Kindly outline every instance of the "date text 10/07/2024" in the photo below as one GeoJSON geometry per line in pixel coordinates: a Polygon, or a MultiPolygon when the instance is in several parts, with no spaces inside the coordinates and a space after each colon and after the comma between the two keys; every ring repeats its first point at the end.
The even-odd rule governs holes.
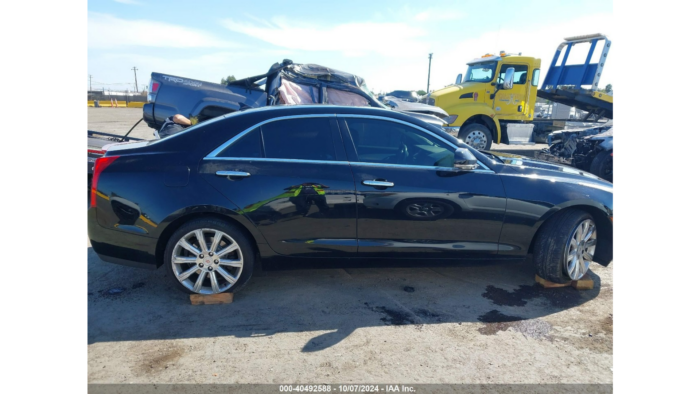
{"type": "Polygon", "coordinates": [[[358,384],[356,385],[279,385],[279,392],[344,392],[367,393],[377,392],[398,393],[402,392],[407,393],[415,393],[415,387],[404,385],[366,385],[358,384]]]}

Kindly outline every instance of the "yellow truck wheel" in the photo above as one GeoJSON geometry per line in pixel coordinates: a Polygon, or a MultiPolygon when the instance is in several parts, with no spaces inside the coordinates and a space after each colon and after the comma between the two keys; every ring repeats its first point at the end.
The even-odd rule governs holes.
{"type": "Polygon", "coordinates": [[[462,141],[478,150],[489,150],[492,144],[492,137],[491,130],[487,127],[478,123],[472,123],[465,126],[460,130],[459,137],[462,141]]]}

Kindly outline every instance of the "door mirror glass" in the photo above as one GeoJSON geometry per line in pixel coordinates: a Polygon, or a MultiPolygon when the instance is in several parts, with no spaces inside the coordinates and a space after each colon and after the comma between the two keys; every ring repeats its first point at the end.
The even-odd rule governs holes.
{"type": "Polygon", "coordinates": [[[462,74],[458,74],[456,78],[455,84],[461,84],[462,80],[462,74]]]}
{"type": "Polygon", "coordinates": [[[506,71],[505,75],[502,89],[504,90],[508,90],[513,88],[513,84],[514,80],[515,70],[513,67],[509,67],[506,71]]]}
{"type": "Polygon", "coordinates": [[[478,168],[478,163],[476,157],[469,150],[464,148],[460,148],[455,151],[454,162],[454,168],[466,171],[470,171],[474,170],[478,168]]]}

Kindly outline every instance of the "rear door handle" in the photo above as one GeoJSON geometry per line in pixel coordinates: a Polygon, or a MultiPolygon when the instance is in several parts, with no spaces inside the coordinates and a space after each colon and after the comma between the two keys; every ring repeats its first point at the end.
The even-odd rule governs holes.
{"type": "Polygon", "coordinates": [[[251,174],[247,172],[233,171],[217,171],[216,174],[217,176],[232,177],[249,177],[251,174]]]}
{"type": "Polygon", "coordinates": [[[394,183],[393,182],[374,180],[365,180],[361,182],[363,183],[361,184],[374,187],[393,187],[394,183]]]}

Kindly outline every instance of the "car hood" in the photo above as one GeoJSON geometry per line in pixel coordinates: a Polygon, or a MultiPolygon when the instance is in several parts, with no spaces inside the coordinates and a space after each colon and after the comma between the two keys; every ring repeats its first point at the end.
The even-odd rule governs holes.
{"type": "Polygon", "coordinates": [[[583,137],[585,138],[589,138],[593,140],[602,140],[611,139],[613,136],[613,128],[610,128],[610,129],[602,133],[598,134],[588,137],[583,137]]]}
{"type": "Polygon", "coordinates": [[[409,112],[427,114],[436,116],[440,118],[448,117],[448,114],[442,108],[426,104],[414,102],[409,102],[400,100],[393,97],[386,97],[385,100],[389,106],[396,110],[403,112],[409,112]]]}
{"type": "Polygon", "coordinates": [[[402,113],[420,120],[427,123],[434,125],[441,128],[447,125],[445,121],[438,117],[433,115],[417,112],[409,111],[405,111],[394,109],[394,111],[402,113]]]}
{"type": "Polygon", "coordinates": [[[442,96],[451,94],[455,92],[460,91],[462,94],[467,93],[479,91],[484,88],[485,83],[481,82],[467,82],[457,85],[450,85],[444,88],[434,91],[430,93],[430,97],[437,99],[442,96]]]}
{"type": "Polygon", "coordinates": [[[527,176],[536,176],[566,179],[584,184],[601,189],[612,191],[612,183],[609,182],[592,174],[573,167],[535,159],[529,157],[501,152],[493,151],[480,151],[482,153],[496,157],[506,165],[516,167],[522,170],[527,170],[527,176]]]}

